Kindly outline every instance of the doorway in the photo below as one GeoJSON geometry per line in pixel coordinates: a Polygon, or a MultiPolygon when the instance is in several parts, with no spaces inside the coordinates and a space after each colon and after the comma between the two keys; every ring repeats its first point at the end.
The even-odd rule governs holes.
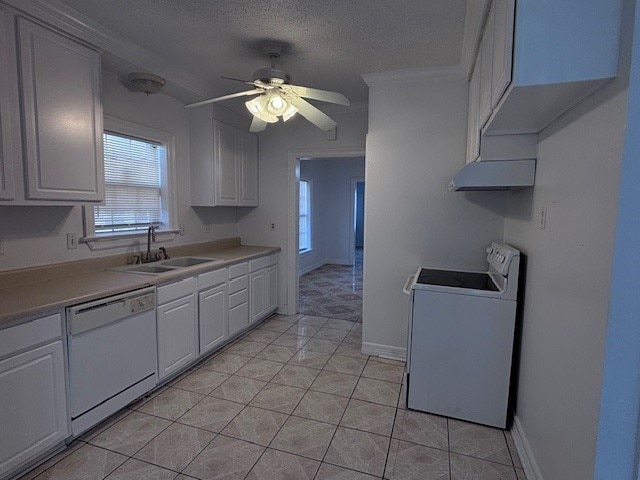
{"type": "Polygon", "coordinates": [[[364,183],[364,155],[343,155],[326,156],[298,156],[296,163],[295,227],[297,231],[295,241],[296,262],[295,295],[299,300],[296,306],[299,313],[355,322],[362,322],[362,254],[356,262],[356,243],[363,247],[362,219],[363,205],[363,187],[358,198],[358,182],[364,183]],[[360,242],[355,242],[357,232],[360,242]]]}

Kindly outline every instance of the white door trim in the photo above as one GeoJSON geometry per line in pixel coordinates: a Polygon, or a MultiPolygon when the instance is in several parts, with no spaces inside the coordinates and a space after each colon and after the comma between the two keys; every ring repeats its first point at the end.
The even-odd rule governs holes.
{"type": "Polygon", "coordinates": [[[350,207],[350,226],[353,228],[349,237],[349,257],[350,265],[355,265],[355,218],[356,214],[355,201],[355,195],[357,187],[357,183],[361,182],[365,182],[365,177],[352,177],[351,180],[350,207]]]}
{"type": "Polygon", "coordinates": [[[355,147],[328,149],[311,149],[289,150],[288,155],[288,184],[287,229],[287,269],[286,273],[287,297],[287,314],[294,314],[298,312],[298,298],[299,294],[298,281],[298,247],[299,229],[297,216],[299,196],[299,181],[300,159],[311,158],[365,157],[365,146],[355,147]]]}

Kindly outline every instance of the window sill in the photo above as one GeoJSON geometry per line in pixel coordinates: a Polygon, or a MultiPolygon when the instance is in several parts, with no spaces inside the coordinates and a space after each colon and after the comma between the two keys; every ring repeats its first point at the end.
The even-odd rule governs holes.
{"type": "Polygon", "coordinates": [[[309,248],[311,249],[299,250],[299,255],[301,256],[305,256],[313,252],[313,249],[309,248]]]}
{"type": "MultiPolygon", "coordinates": [[[[134,232],[136,233],[118,234],[105,234],[98,236],[80,238],[80,243],[86,243],[91,251],[96,251],[105,250],[125,247],[146,246],[147,232],[134,232]]],[[[156,240],[154,243],[163,243],[172,242],[180,230],[164,230],[155,232],[156,240]]]]}

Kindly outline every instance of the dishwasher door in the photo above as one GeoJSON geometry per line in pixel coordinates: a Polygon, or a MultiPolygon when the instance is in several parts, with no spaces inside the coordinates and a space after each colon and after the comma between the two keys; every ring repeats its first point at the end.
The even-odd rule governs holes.
{"type": "Polygon", "coordinates": [[[113,413],[157,384],[157,355],[155,301],[154,289],[147,289],[67,309],[70,386],[70,411],[72,422],[86,415],[86,420],[76,422],[79,428],[72,428],[76,434],[113,413]]]}

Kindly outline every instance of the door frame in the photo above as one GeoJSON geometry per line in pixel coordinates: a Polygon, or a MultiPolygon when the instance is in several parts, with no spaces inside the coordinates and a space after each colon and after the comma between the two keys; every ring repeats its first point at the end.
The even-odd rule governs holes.
{"type": "MultiPolygon", "coordinates": [[[[350,225],[354,228],[349,238],[349,260],[351,265],[355,265],[355,222],[356,212],[355,199],[357,184],[361,182],[366,184],[364,177],[351,177],[351,188],[350,217],[350,225]]],[[[366,165],[366,159],[365,161],[365,167],[366,165]]]]}
{"type": "Polygon", "coordinates": [[[298,218],[300,159],[323,158],[334,158],[365,157],[365,146],[355,147],[324,149],[305,149],[289,150],[288,155],[288,183],[287,228],[287,268],[286,275],[287,297],[287,314],[298,314],[299,304],[298,252],[299,231],[298,218]]]}

